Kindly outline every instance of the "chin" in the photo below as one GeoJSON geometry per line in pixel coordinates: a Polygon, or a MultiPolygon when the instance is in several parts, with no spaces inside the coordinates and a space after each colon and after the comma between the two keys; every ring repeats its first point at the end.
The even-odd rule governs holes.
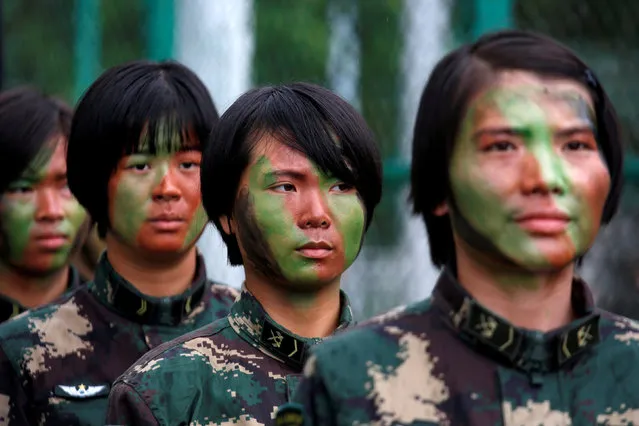
{"type": "Polygon", "coordinates": [[[183,244],[167,244],[147,244],[139,246],[141,249],[148,253],[160,255],[180,254],[188,251],[191,247],[183,247],[183,244]]]}
{"type": "Polygon", "coordinates": [[[185,246],[184,239],[182,236],[174,235],[167,235],[154,238],[142,239],[138,240],[137,246],[147,252],[155,252],[164,254],[173,253],[178,253],[188,251],[193,245],[189,245],[185,246]]]}
{"type": "Polygon", "coordinates": [[[22,264],[13,264],[17,269],[24,272],[25,274],[33,276],[46,276],[54,273],[67,266],[68,266],[68,262],[58,262],[52,263],[51,259],[34,259],[28,263],[22,264]]]}
{"type": "Polygon", "coordinates": [[[565,252],[549,252],[547,253],[531,255],[530,258],[517,260],[513,259],[514,263],[518,264],[519,266],[532,272],[545,273],[559,271],[573,264],[578,256],[573,252],[569,254],[565,252]]]}
{"type": "Polygon", "coordinates": [[[290,284],[291,289],[299,291],[305,291],[312,292],[317,291],[329,285],[340,277],[333,274],[327,275],[318,275],[316,271],[312,271],[307,274],[296,274],[295,276],[285,277],[290,284]]]}

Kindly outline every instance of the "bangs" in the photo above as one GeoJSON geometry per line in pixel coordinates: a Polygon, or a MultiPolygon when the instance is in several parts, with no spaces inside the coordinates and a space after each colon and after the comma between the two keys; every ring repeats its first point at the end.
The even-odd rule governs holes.
{"type": "Polygon", "coordinates": [[[282,90],[272,94],[269,99],[259,107],[249,128],[248,137],[248,145],[251,152],[264,136],[269,135],[290,148],[302,153],[320,169],[325,175],[337,178],[348,184],[354,185],[357,181],[356,168],[351,167],[354,160],[349,149],[345,149],[349,144],[341,141],[350,141],[348,134],[342,130],[340,123],[326,114],[309,100],[303,96],[294,96],[282,90]]]}
{"type": "Polygon", "coordinates": [[[131,137],[123,148],[123,155],[129,155],[139,153],[154,155],[163,154],[161,153],[169,154],[182,151],[195,150],[201,150],[201,143],[195,131],[193,123],[187,121],[182,117],[171,115],[148,121],[143,127],[141,132],[137,138],[131,137]]]}

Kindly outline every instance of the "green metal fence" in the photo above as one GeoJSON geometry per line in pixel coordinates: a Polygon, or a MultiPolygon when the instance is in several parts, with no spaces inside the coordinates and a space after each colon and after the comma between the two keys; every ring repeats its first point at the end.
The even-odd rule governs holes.
{"type": "MultiPolygon", "coordinates": [[[[74,71],[73,94],[76,99],[98,74],[103,67],[103,44],[111,44],[111,50],[134,44],[143,45],[142,55],[152,59],[165,59],[173,56],[175,11],[175,0],[146,0],[128,1],[75,0],[73,9],[74,47],[74,71]],[[112,25],[133,13],[137,18],[138,35],[130,31],[122,33],[129,39],[120,39],[116,46],[112,39],[113,33],[120,33],[123,29],[112,25]],[[109,13],[117,18],[108,23],[109,13]]],[[[396,140],[398,132],[396,92],[398,93],[401,9],[405,4],[400,0],[352,0],[359,8],[359,33],[361,46],[361,103],[363,112],[378,135],[385,158],[385,175],[389,186],[407,182],[409,165],[396,157],[396,140]]],[[[286,0],[255,0],[255,30],[258,35],[270,34],[266,37],[256,36],[256,43],[254,79],[256,84],[301,79],[325,83],[326,25],[313,16],[323,16],[331,1],[349,2],[346,0],[308,0],[301,2],[286,0]],[[273,60],[273,49],[288,50],[281,60],[273,60]],[[324,39],[322,43],[312,42],[319,35],[324,39]]],[[[548,25],[552,12],[571,15],[575,26],[587,26],[593,17],[584,15],[584,10],[589,10],[591,15],[598,12],[592,5],[603,5],[602,14],[612,15],[611,7],[593,0],[581,0],[575,4],[530,0],[456,0],[451,3],[451,20],[457,43],[473,39],[488,31],[518,26],[552,33],[552,26],[548,25]]],[[[625,164],[625,172],[628,182],[639,183],[639,159],[630,155],[625,164]]],[[[626,110],[621,111],[626,123],[636,121],[633,105],[617,99],[626,110]]],[[[566,42],[577,50],[587,50],[579,39],[564,37],[566,42]]],[[[6,1],[9,12],[4,19],[12,19],[18,0],[6,1]]],[[[619,11],[630,6],[631,2],[619,1],[619,11]]],[[[605,47],[606,38],[602,37],[599,44],[605,47]]],[[[595,52],[594,64],[598,63],[595,52]]]]}
{"type": "MultiPolygon", "coordinates": [[[[402,67],[404,49],[408,46],[406,16],[417,5],[440,5],[448,19],[443,30],[447,35],[442,51],[496,29],[513,27],[537,30],[553,36],[577,51],[594,69],[605,85],[619,111],[631,153],[639,153],[639,85],[634,82],[639,62],[639,1],[630,0],[417,0],[252,0],[254,46],[251,67],[253,85],[305,80],[332,87],[330,65],[334,27],[331,16],[334,11],[355,10],[352,37],[346,40],[340,54],[352,58],[357,68],[357,105],[377,135],[384,158],[384,195],[368,233],[360,258],[348,271],[345,283],[359,317],[366,317],[427,294],[436,274],[429,270],[423,224],[411,220],[405,203],[409,173],[404,136],[407,125],[403,105],[407,72],[402,67]]],[[[178,0],[2,0],[6,70],[5,87],[31,82],[73,103],[104,68],[137,58],[164,59],[179,56],[175,46],[182,23],[181,7],[199,2],[178,0]]],[[[624,201],[639,202],[639,160],[630,154],[624,166],[628,184],[624,201]]],[[[430,49],[429,40],[411,39],[419,51],[430,49]]],[[[425,27],[433,25],[432,17],[422,13],[418,18],[425,27]]],[[[612,240],[614,245],[624,237],[630,245],[627,231],[621,230],[612,240]]],[[[410,90],[422,91],[423,81],[410,90]]],[[[234,3],[240,0],[204,0],[234,3]]],[[[601,252],[613,253],[607,245],[601,252]]],[[[625,215],[638,207],[631,205],[625,215]]],[[[207,40],[202,51],[206,55],[207,40]]]]}

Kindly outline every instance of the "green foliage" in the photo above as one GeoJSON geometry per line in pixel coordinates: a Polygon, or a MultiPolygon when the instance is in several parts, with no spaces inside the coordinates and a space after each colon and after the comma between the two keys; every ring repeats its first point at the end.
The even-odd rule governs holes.
{"type": "Polygon", "coordinates": [[[403,2],[399,0],[377,1],[359,0],[358,4],[359,10],[358,34],[360,39],[361,51],[360,61],[361,67],[361,74],[360,85],[362,112],[377,137],[384,157],[394,156],[397,151],[399,104],[401,85],[400,74],[401,54],[403,46],[402,34],[400,26],[403,2]]]}
{"type": "Polygon", "coordinates": [[[323,85],[326,81],[326,64],[328,56],[328,45],[327,0],[307,0],[301,1],[279,0],[254,0],[255,49],[253,77],[254,84],[277,84],[298,81],[307,81],[323,85]]]}
{"type": "MultiPolygon", "coordinates": [[[[75,76],[74,57],[75,29],[75,0],[41,0],[37,1],[13,0],[6,0],[2,2],[4,14],[3,18],[5,55],[4,59],[5,69],[4,87],[13,87],[24,84],[32,84],[51,94],[56,94],[71,103],[74,98],[74,80],[75,76]]],[[[109,0],[101,1],[102,53],[101,63],[103,69],[122,62],[143,57],[144,38],[142,33],[145,11],[143,0],[109,0]]]]}
{"type": "Polygon", "coordinates": [[[62,1],[54,0],[40,1],[6,0],[1,3],[3,8],[4,78],[3,86],[7,88],[25,84],[31,84],[67,99],[72,99],[73,85],[73,43],[74,37],[73,16],[73,1],[68,0],[62,1]]]}
{"type": "MultiPolygon", "coordinates": [[[[376,1],[358,0],[359,15],[357,28],[361,49],[360,62],[361,66],[360,87],[362,113],[375,134],[384,158],[388,159],[397,155],[400,130],[399,125],[399,103],[401,96],[401,57],[403,46],[403,35],[400,27],[403,4],[402,0],[376,1]]],[[[401,186],[388,185],[386,181],[382,201],[376,210],[374,223],[369,230],[366,242],[373,245],[391,245],[397,243],[403,223],[398,210],[405,208],[405,201],[402,196],[401,186]]]]}
{"type": "MultiPolygon", "coordinates": [[[[551,36],[575,50],[586,63],[594,70],[606,89],[618,112],[627,143],[631,151],[639,151],[639,108],[636,103],[639,93],[639,87],[635,82],[639,60],[639,50],[636,46],[639,38],[636,22],[639,15],[639,2],[632,0],[622,0],[607,2],[596,0],[512,0],[513,20],[517,28],[536,31],[551,36]]],[[[451,20],[455,37],[458,42],[471,40],[472,28],[475,17],[475,3],[489,0],[454,0],[452,9],[451,20]]]]}
{"type": "Polygon", "coordinates": [[[101,62],[103,70],[118,64],[145,57],[146,31],[146,2],[142,0],[102,0],[101,4],[102,32],[102,58],[101,62]]]}

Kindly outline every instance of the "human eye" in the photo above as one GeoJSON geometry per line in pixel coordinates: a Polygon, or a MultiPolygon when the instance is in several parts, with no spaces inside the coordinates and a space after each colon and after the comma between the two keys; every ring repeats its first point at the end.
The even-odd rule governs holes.
{"type": "Polygon", "coordinates": [[[341,193],[345,193],[353,191],[355,189],[354,185],[349,184],[342,182],[340,182],[330,187],[330,190],[336,192],[341,193]]]}
{"type": "Polygon", "coordinates": [[[296,189],[294,185],[290,183],[281,183],[271,186],[269,189],[275,192],[295,192],[296,189]]]}
{"type": "Polygon", "coordinates": [[[502,152],[513,151],[517,149],[517,146],[512,142],[503,140],[499,140],[486,144],[482,149],[483,152],[502,152]]]}

